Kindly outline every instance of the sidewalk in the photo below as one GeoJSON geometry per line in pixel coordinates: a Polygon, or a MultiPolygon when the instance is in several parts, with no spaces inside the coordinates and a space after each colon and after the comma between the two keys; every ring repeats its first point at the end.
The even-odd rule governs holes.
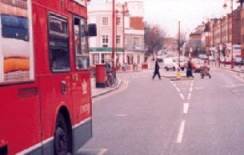
{"type": "Polygon", "coordinates": [[[97,88],[96,87],[96,83],[95,78],[91,78],[91,82],[92,94],[92,98],[96,98],[103,95],[107,94],[118,89],[119,89],[122,84],[122,80],[118,79],[118,83],[117,81],[116,83],[113,87],[97,88]]]}
{"type": "MultiPolygon", "coordinates": [[[[232,67],[229,65],[225,65],[225,67],[222,63],[220,67],[220,68],[230,71],[233,73],[235,73],[235,74],[243,79],[244,79],[244,66],[234,66],[234,68],[230,68],[232,67]]],[[[217,68],[219,67],[214,67],[217,68]]]]}

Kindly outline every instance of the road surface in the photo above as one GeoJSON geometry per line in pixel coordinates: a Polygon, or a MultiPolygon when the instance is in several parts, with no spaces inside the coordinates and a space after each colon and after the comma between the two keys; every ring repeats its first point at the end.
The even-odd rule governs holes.
{"type": "Polygon", "coordinates": [[[121,74],[120,78],[124,80],[124,84],[120,90],[94,100],[93,113],[93,138],[84,146],[80,150],[80,155],[242,155],[244,151],[244,82],[234,77],[231,73],[215,68],[212,72],[213,79],[200,79],[200,75],[196,74],[194,79],[175,81],[164,78],[161,80],[156,79],[151,80],[152,72],[145,72],[121,74]]]}

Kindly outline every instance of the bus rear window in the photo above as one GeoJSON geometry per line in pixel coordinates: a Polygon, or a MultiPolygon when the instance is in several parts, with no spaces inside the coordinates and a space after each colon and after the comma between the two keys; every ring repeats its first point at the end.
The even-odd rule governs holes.
{"type": "Polygon", "coordinates": [[[70,65],[69,44],[68,34],[67,27],[68,29],[67,21],[66,19],[55,16],[50,14],[48,19],[49,29],[48,31],[49,35],[49,51],[50,59],[49,57],[50,63],[50,67],[53,72],[60,72],[69,71],[70,69],[70,65]]]}
{"type": "Polygon", "coordinates": [[[88,45],[87,30],[87,26],[86,19],[78,17],[74,17],[74,32],[75,50],[76,68],[78,70],[84,69],[88,69],[90,64],[89,61],[89,54],[88,45]]]}

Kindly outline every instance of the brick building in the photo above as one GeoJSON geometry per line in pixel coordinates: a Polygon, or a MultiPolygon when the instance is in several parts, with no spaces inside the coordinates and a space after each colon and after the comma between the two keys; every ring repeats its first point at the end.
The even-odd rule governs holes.
{"type": "MultiPolygon", "coordinates": [[[[232,19],[232,14],[229,14],[220,18],[218,18],[210,19],[205,25],[209,27],[208,33],[209,32],[210,51],[214,56],[218,57],[219,54],[221,59],[225,59],[225,61],[231,61],[231,51],[232,45],[231,47],[232,43],[234,48],[240,45],[242,40],[241,39],[241,14],[242,10],[241,7],[239,7],[233,11],[233,17],[232,19]]],[[[203,43],[202,43],[205,47],[207,45],[203,43]]],[[[243,31],[243,37],[244,35],[244,28],[243,31]]],[[[244,12],[243,14],[243,20],[244,18],[244,12]]],[[[204,35],[204,34],[205,33],[201,34],[204,35]]],[[[244,41],[244,36],[243,39],[244,41]]]]}

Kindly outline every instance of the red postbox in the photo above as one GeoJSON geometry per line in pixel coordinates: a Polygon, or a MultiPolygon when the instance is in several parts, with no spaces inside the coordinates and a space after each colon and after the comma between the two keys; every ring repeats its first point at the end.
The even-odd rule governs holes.
{"type": "Polygon", "coordinates": [[[96,87],[98,88],[102,88],[106,87],[107,76],[106,72],[106,68],[104,64],[97,64],[96,67],[96,87]]]}

